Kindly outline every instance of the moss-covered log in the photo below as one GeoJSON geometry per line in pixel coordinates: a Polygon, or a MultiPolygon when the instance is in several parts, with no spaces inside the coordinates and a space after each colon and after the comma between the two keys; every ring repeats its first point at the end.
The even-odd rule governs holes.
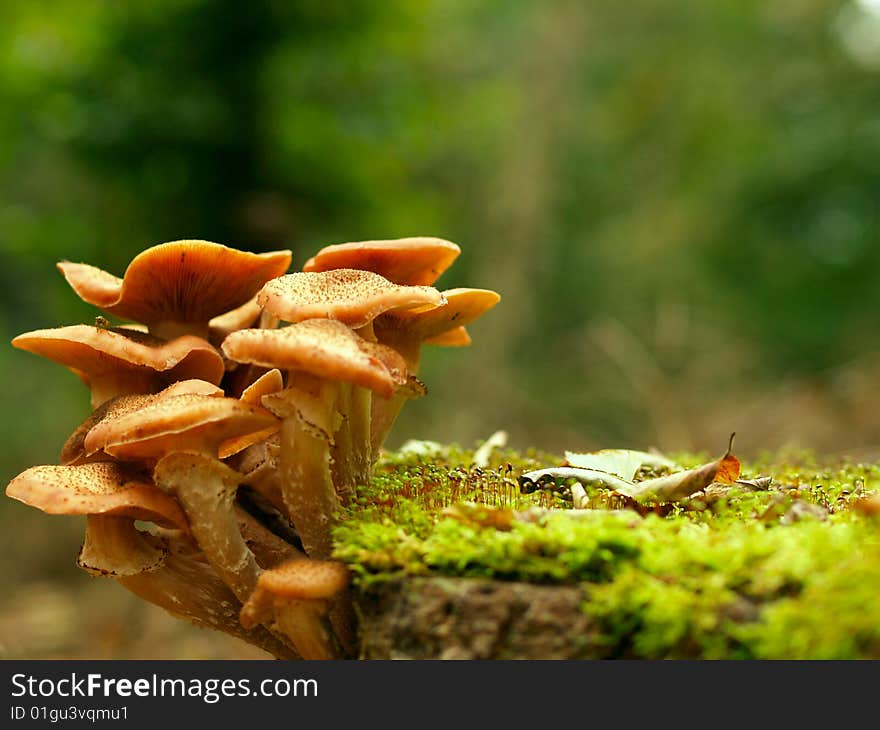
{"type": "Polygon", "coordinates": [[[819,465],[808,456],[793,462],[746,464],[743,483],[714,485],[672,505],[627,505],[600,489],[591,496],[593,509],[575,509],[558,494],[519,495],[515,474],[552,458],[502,453],[487,470],[467,466],[471,454],[450,450],[425,460],[393,457],[380,468],[369,493],[364,493],[336,530],[336,555],[353,568],[363,658],[726,658],[831,659],[880,658],[880,521],[867,510],[854,509],[876,492],[880,469],[874,464],[819,465]]]}

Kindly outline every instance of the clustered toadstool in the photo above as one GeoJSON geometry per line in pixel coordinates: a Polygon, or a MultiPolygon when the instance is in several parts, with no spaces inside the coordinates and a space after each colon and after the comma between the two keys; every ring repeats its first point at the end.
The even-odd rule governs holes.
{"type": "Polygon", "coordinates": [[[333,560],[332,530],[340,506],[351,501],[365,484],[403,402],[427,392],[416,376],[422,344],[461,346],[471,343],[465,326],[500,301],[496,292],[477,289],[438,290],[432,285],[461,252],[455,244],[434,237],[329,245],[307,261],[302,272],[288,273],[292,252],[249,253],[206,241],[178,241],[152,246],[134,258],[121,279],[92,265],[63,262],[57,266],[78,296],[124,323],[111,327],[106,321],[23,333],[12,345],[64,365],[90,387],[92,412],[63,445],[59,465],[34,466],[12,479],[6,495],[50,514],[85,515],[87,532],[76,564],[93,575],[111,577],[131,592],[179,617],[239,637],[280,658],[331,659],[357,655],[347,567],[333,560]]]}

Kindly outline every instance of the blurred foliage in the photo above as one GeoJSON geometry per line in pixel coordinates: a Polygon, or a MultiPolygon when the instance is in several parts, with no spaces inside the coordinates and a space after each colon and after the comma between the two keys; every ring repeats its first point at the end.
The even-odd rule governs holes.
{"type": "MultiPolygon", "coordinates": [[[[880,5],[874,0],[721,0],[712,3],[459,0],[324,3],[271,0],[134,0],[124,3],[60,0],[52,5],[6,0],[0,13],[0,332],[6,341],[20,331],[93,319],[95,310],[77,301],[53,267],[57,259],[83,260],[119,274],[137,251],[159,242],[193,236],[253,250],[291,247],[298,265],[325,243],[432,234],[458,241],[464,253],[439,285],[490,287],[503,293],[502,304],[473,327],[474,345],[463,351],[436,348],[424,358],[429,397],[409,405],[391,441],[426,438],[470,444],[498,428],[509,429],[514,446],[584,450],[606,446],[718,450],[736,429],[743,454],[792,443],[828,450],[870,449],[880,444],[876,389],[878,358],[880,139],[880,5]]],[[[9,388],[0,424],[3,476],[55,459],[65,436],[87,413],[87,395],[73,376],[31,355],[0,347],[0,365],[9,388]]]]}

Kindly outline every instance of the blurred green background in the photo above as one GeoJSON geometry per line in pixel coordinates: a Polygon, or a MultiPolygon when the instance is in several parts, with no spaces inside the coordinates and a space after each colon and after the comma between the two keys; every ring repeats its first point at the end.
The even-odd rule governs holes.
{"type": "MultiPolygon", "coordinates": [[[[283,1],[167,0],[6,2],[0,11],[0,321],[4,341],[25,330],[93,320],[96,310],[78,301],[53,266],[60,259],[87,262],[121,275],[132,256],[149,245],[180,238],[203,238],[254,251],[292,248],[296,268],[326,243],[430,234],[459,242],[463,254],[437,285],[487,287],[502,293],[502,304],[470,328],[475,342],[468,350],[433,348],[423,359],[430,396],[408,405],[389,443],[424,437],[469,445],[503,427],[513,446],[556,450],[619,446],[721,452],[734,429],[741,455],[794,446],[870,459],[880,455],[880,235],[880,0],[550,1],[494,0],[283,1]]],[[[4,576],[20,588],[0,611],[0,652],[10,655],[96,655],[92,640],[46,638],[43,644],[19,637],[22,601],[51,606],[43,587],[68,606],[71,594],[52,581],[67,579],[103,597],[123,593],[84,578],[72,565],[83,525],[5,502],[0,509],[3,532],[18,544],[2,563],[4,576]]],[[[0,348],[0,366],[7,389],[0,419],[2,476],[7,480],[31,464],[54,462],[62,442],[88,412],[88,395],[73,374],[8,346],[0,348]]],[[[227,652],[226,645],[184,633],[200,656],[227,652]]],[[[98,624],[121,620],[116,604],[99,602],[98,624]]],[[[110,640],[108,655],[125,653],[110,640]]]]}

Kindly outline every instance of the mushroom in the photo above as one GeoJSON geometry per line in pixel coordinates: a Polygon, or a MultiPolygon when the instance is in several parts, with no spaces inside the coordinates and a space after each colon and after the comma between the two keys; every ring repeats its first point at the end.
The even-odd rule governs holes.
{"type": "MultiPolygon", "coordinates": [[[[374,341],[373,320],[381,314],[416,308],[430,310],[446,303],[444,296],[434,287],[399,285],[374,272],[350,269],[335,269],[323,272],[304,272],[289,274],[268,282],[259,293],[257,299],[266,312],[288,322],[294,323],[310,318],[323,318],[342,321],[368,340],[374,341]]],[[[374,460],[362,436],[371,420],[372,396],[367,390],[356,384],[340,392],[338,409],[343,418],[343,429],[338,438],[344,458],[336,458],[335,463],[341,471],[337,485],[362,483],[369,479],[371,465],[374,460]],[[347,448],[351,442],[356,448],[347,448]]]]}
{"type": "Polygon", "coordinates": [[[283,498],[282,481],[280,466],[280,448],[281,438],[279,432],[260,442],[253,444],[232,457],[229,462],[241,475],[241,483],[252,488],[290,521],[290,516],[288,508],[283,498]]]}
{"type": "Polygon", "coordinates": [[[31,467],[14,478],[7,487],[6,495],[49,514],[125,516],[132,519],[150,521],[168,527],[188,532],[187,520],[176,501],[160,490],[135,468],[112,462],[103,462],[75,466],[49,465],[31,467]]]}
{"type": "Polygon", "coordinates": [[[256,585],[258,567],[253,555],[241,536],[233,507],[240,475],[216,457],[220,445],[227,440],[268,428],[277,422],[274,416],[263,408],[243,403],[235,399],[195,395],[181,395],[157,400],[135,411],[106,416],[89,431],[83,442],[86,455],[100,450],[120,460],[158,460],[153,473],[154,482],[162,489],[176,496],[186,513],[195,539],[222,579],[243,602],[256,585]]]}
{"type": "Polygon", "coordinates": [[[430,338],[425,339],[423,344],[430,344],[439,346],[454,347],[463,347],[468,346],[472,343],[472,339],[464,326],[459,326],[430,338]]]}
{"type": "MultiPolygon", "coordinates": [[[[322,249],[303,266],[303,272],[318,272],[344,268],[372,271],[399,285],[432,285],[449,267],[460,254],[460,248],[455,244],[444,239],[429,237],[411,237],[398,239],[355,242],[332,245],[322,249]]],[[[443,346],[468,346],[472,340],[463,325],[424,341],[428,343],[443,346]]]]}
{"type": "Polygon", "coordinates": [[[256,326],[262,316],[262,309],[257,303],[255,293],[248,301],[236,308],[212,318],[209,322],[209,341],[218,347],[225,337],[231,332],[256,326]]]}
{"type": "Polygon", "coordinates": [[[166,338],[184,334],[195,334],[208,339],[210,320],[245,304],[265,282],[284,273],[290,265],[291,252],[286,250],[258,254],[241,251],[208,241],[182,240],[162,244],[146,249],[131,261],[122,279],[89,264],[62,262],[57,267],[80,298],[117,317],[146,324],[152,334],[166,338]]]}
{"type": "Polygon", "coordinates": [[[303,658],[321,660],[341,658],[342,653],[327,619],[334,598],[343,593],[349,584],[350,576],[348,568],[340,562],[308,559],[286,562],[261,574],[256,589],[241,611],[241,624],[246,628],[262,623],[274,625],[277,630],[290,638],[303,658]]]}
{"type": "MultiPolygon", "coordinates": [[[[463,326],[473,321],[500,302],[500,296],[492,290],[465,288],[458,288],[444,291],[445,303],[437,307],[390,312],[379,317],[373,322],[374,333],[378,341],[393,348],[402,355],[406,362],[408,374],[415,376],[419,369],[422,344],[427,343],[457,346],[462,346],[470,343],[470,338],[463,326]]],[[[407,397],[413,397],[413,390],[403,389],[385,402],[374,401],[371,419],[371,450],[375,461],[407,397]]]]}
{"type": "Polygon", "coordinates": [[[86,455],[83,441],[93,426],[108,415],[115,416],[135,411],[159,399],[184,394],[198,394],[217,397],[224,396],[222,389],[208,382],[196,379],[189,379],[172,384],[156,394],[151,395],[143,394],[118,396],[107,401],[97,408],[75,429],[62,448],[60,459],[62,465],[74,465],[97,461],[106,461],[113,458],[101,451],[86,455]]]}
{"type": "MultiPolygon", "coordinates": [[[[140,472],[127,465],[108,462],[71,466],[48,465],[32,467],[13,479],[5,489],[8,496],[49,514],[87,515],[86,538],[77,560],[78,565],[92,575],[111,577],[138,596],[196,624],[237,636],[278,656],[298,656],[287,644],[260,626],[248,631],[241,628],[238,616],[241,604],[189,542],[187,520],[176,500],[161,491],[140,472]],[[135,519],[154,523],[162,535],[151,535],[135,528],[135,519]]],[[[292,548],[284,557],[296,555],[292,548]]]]}
{"type": "MultiPolygon", "coordinates": [[[[284,387],[281,372],[275,368],[265,373],[244,390],[240,399],[243,403],[260,406],[262,396],[280,390],[284,387]]],[[[263,430],[247,434],[243,436],[227,440],[220,445],[218,454],[221,459],[225,459],[265,440],[280,430],[280,422],[263,430]]]]}
{"type": "Polygon", "coordinates": [[[132,521],[121,518],[89,516],[85,541],[77,561],[78,565],[93,575],[113,577],[119,584],[139,597],[164,609],[177,618],[184,618],[198,626],[218,630],[241,639],[260,648],[281,659],[295,659],[301,657],[286,637],[276,636],[265,627],[254,625],[246,629],[240,623],[241,602],[220,578],[214,568],[197,547],[187,539],[176,537],[155,537],[136,530],[132,521]],[[151,566],[149,551],[140,561],[121,559],[121,555],[133,555],[132,545],[139,543],[142,550],[157,549],[158,559],[151,566]]]}
{"type": "Polygon", "coordinates": [[[404,285],[432,285],[460,254],[460,249],[456,244],[442,239],[429,237],[412,237],[397,239],[354,242],[332,245],[323,248],[302,267],[305,272],[321,272],[336,269],[356,269],[374,272],[397,284],[404,285]]]}
{"type": "Polygon", "coordinates": [[[218,351],[206,341],[191,335],[184,335],[167,342],[133,330],[120,328],[114,329],[82,325],[74,325],[60,328],[37,330],[21,334],[12,340],[13,346],[41,356],[63,365],[73,372],[90,388],[92,408],[96,408],[114,396],[140,393],[154,393],[174,381],[185,379],[199,379],[217,385],[224,373],[223,360],[218,351]]]}
{"type": "MultiPolygon", "coordinates": [[[[226,356],[239,362],[280,368],[289,371],[286,389],[262,396],[263,405],[282,419],[279,463],[283,501],[310,557],[327,558],[331,553],[330,525],[338,504],[337,486],[344,491],[355,486],[350,482],[369,476],[355,473],[353,464],[369,460],[336,450],[335,438],[344,417],[339,412],[340,394],[350,384],[389,398],[405,380],[405,366],[401,357],[391,349],[365,340],[339,321],[327,319],[311,319],[274,330],[257,329],[243,330],[230,334],[221,346],[226,356]],[[336,469],[345,471],[345,484],[335,484],[331,470],[331,449],[339,462],[336,469]]],[[[368,421],[363,421],[363,426],[351,432],[350,450],[369,455],[368,421]]]]}
{"type": "Polygon", "coordinates": [[[445,302],[442,294],[431,286],[400,286],[375,273],[351,269],[336,269],[325,272],[298,272],[278,277],[266,283],[258,294],[257,300],[266,312],[292,324],[310,318],[325,318],[339,320],[356,330],[368,326],[376,316],[385,312],[418,307],[437,307],[445,302]]]}

